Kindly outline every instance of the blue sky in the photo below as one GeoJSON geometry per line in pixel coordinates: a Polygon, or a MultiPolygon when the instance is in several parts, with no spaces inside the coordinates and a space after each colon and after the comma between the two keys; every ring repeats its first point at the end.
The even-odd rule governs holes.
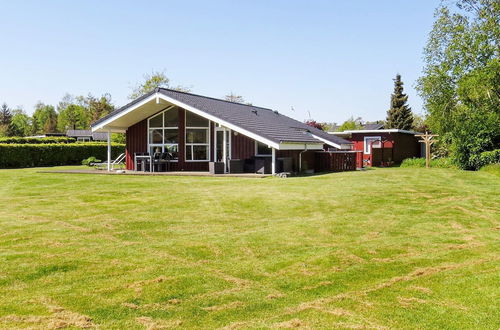
{"type": "Polygon", "coordinates": [[[320,121],[341,122],[353,115],[368,120],[385,119],[393,86],[392,78],[399,72],[402,76],[413,112],[422,113],[422,104],[413,87],[422,70],[422,51],[433,22],[433,13],[440,0],[276,1],[23,1],[0,0],[0,102],[7,102],[12,108],[20,104],[29,114],[38,100],[54,105],[67,93],[78,95],[90,93],[97,95],[109,92],[116,106],[125,104],[132,87],[148,72],[165,70],[172,83],[191,87],[194,93],[217,97],[222,97],[232,91],[254,104],[272,108],[300,120],[310,117],[320,121]]]}

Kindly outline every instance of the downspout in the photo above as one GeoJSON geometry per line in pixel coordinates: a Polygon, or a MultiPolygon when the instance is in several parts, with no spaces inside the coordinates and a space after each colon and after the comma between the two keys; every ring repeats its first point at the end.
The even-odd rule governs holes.
{"type": "Polygon", "coordinates": [[[307,150],[307,144],[305,144],[305,149],[299,153],[299,173],[303,172],[302,171],[302,153],[306,152],[307,150]]]}

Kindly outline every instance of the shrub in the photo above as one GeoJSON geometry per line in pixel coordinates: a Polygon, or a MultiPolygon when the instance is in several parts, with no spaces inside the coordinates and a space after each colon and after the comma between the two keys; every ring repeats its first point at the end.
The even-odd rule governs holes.
{"type": "Polygon", "coordinates": [[[75,138],[67,137],[45,137],[41,138],[33,137],[2,137],[0,140],[0,144],[46,144],[69,143],[73,143],[77,140],[75,138]]]}
{"type": "Polygon", "coordinates": [[[475,169],[478,169],[483,167],[484,166],[492,164],[500,164],[500,149],[494,149],[496,150],[483,152],[478,155],[476,155],[471,159],[473,164],[474,164],[475,169]]]}
{"type": "MultiPolygon", "coordinates": [[[[93,156],[102,159],[107,159],[107,145],[104,143],[76,143],[62,144],[0,144],[0,168],[34,167],[39,166],[74,165],[81,164],[82,160],[93,156]]],[[[119,154],[124,152],[124,144],[112,144],[112,158],[116,158],[119,154]]]]}
{"type": "Polygon", "coordinates": [[[97,157],[92,156],[88,158],[83,160],[82,163],[82,165],[91,166],[95,163],[100,163],[101,161],[102,160],[95,158],[97,157]]]}
{"type": "MultiPolygon", "coordinates": [[[[401,167],[412,168],[420,168],[425,167],[426,162],[425,158],[410,158],[403,160],[403,161],[400,166],[401,167]]],[[[451,159],[449,158],[438,158],[436,159],[432,159],[430,163],[430,166],[436,168],[458,168],[453,163],[451,159]]]]}

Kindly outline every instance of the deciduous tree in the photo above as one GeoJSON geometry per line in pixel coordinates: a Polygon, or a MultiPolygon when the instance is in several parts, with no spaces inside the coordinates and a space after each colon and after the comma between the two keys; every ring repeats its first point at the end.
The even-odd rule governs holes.
{"type": "Polygon", "coordinates": [[[54,106],[45,104],[39,101],[35,106],[35,110],[33,114],[33,133],[36,134],[53,133],[57,131],[57,114],[55,110],[54,106]]]}
{"type": "Polygon", "coordinates": [[[31,118],[21,109],[17,109],[13,111],[12,118],[7,131],[9,136],[21,136],[21,137],[30,135],[32,133],[31,118]]]}
{"type": "Polygon", "coordinates": [[[428,124],[432,130],[440,135],[440,143],[448,144],[452,156],[459,166],[465,169],[473,169],[481,152],[500,148],[500,2],[496,0],[460,0],[452,3],[443,3],[436,12],[436,19],[424,52],[425,58],[424,75],[419,79],[418,90],[424,101],[425,108],[428,113],[428,124]]]}
{"type": "Polygon", "coordinates": [[[145,74],[143,77],[143,81],[138,84],[134,87],[132,93],[129,95],[129,99],[135,99],[154,90],[159,87],[164,88],[168,88],[183,92],[190,92],[191,88],[184,86],[179,85],[175,86],[170,86],[170,80],[166,75],[165,71],[154,71],[149,74],[145,74]]]}
{"type": "Polygon", "coordinates": [[[337,131],[341,131],[340,132],[348,130],[358,130],[363,128],[362,122],[362,118],[360,117],[354,119],[354,117],[350,117],[350,118],[346,120],[343,124],[338,127],[337,131]]]}
{"type": "Polygon", "coordinates": [[[231,90],[230,94],[225,95],[225,100],[228,101],[238,103],[242,103],[242,105],[245,101],[244,98],[240,95],[238,95],[234,93],[231,90]]]}

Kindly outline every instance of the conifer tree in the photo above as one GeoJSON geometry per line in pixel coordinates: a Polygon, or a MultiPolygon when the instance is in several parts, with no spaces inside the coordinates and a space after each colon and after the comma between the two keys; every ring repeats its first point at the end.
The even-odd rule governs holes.
{"type": "Polygon", "coordinates": [[[6,103],[3,103],[1,107],[0,108],[0,125],[9,125],[11,121],[12,117],[12,116],[11,112],[6,103]]]}
{"type": "Polygon", "coordinates": [[[387,113],[386,128],[392,129],[411,130],[413,125],[413,115],[411,109],[407,104],[408,96],[403,93],[403,83],[401,80],[401,75],[397,74],[394,80],[394,92],[391,96],[391,104],[390,108],[387,113]]]}

